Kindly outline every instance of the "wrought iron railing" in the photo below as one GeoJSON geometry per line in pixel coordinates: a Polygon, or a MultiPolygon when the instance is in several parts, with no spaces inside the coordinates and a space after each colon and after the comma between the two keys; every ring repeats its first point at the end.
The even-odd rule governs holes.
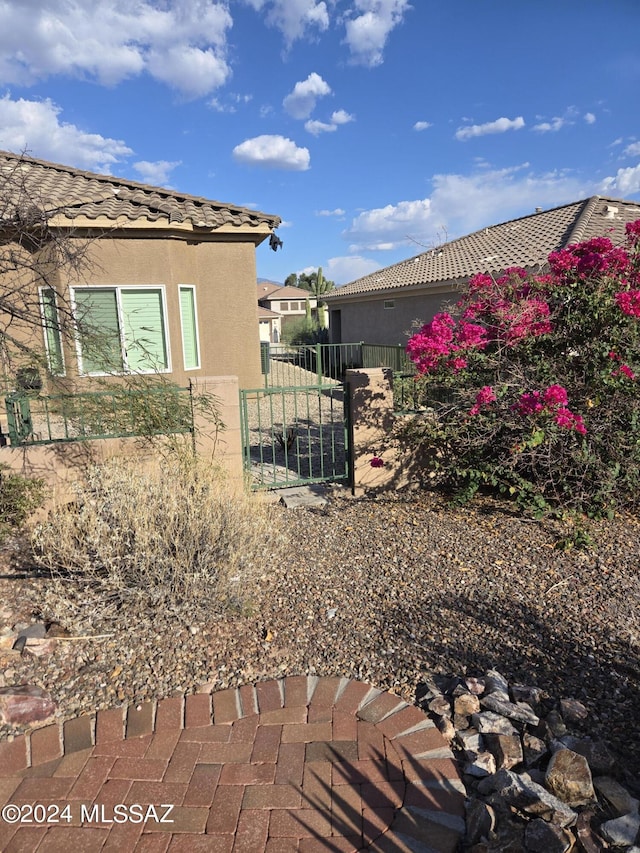
{"type": "Polygon", "coordinates": [[[190,389],[171,386],[157,388],[135,389],[119,389],[68,394],[38,395],[22,392],[11,393],[5,398],[9,439],[11,446],[21,446],[73,441],[193,432],[193,409],[190,389]]]}

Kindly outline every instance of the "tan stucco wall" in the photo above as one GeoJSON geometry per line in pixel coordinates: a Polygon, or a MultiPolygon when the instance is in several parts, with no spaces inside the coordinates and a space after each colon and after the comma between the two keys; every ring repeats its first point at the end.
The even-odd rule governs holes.
{"type": "Polygon", "coordinates": [[[185,384],[189,378],[217,375],[238,375],[241,387],[258,387],[261,381],[257,311],[255,292],[256,273],[255,248],[252,243],[220,242],[188,242],[180,240],[102,238],[94,244],[96,262],[87,283],[94,284],[164,284],[168,311],[172,378],[179,384],[185,384]],[[200,345],[201,366],[199,370],[184,370],[179,303],[179,288],[181,284],[195,285],[200,345]]]}
{"type": "Polygon", "coordinates": [[[417,320],[424,323],[432,319],[435,314],[445,309],[446,303],[454,303],[460,296],[453,291],[444,289],[428,294],[403,295],[399,292],[372,297],[362,296],[346,302],[335,300],[328,300],[329,312],[341,310],[341,342],[352,342],[363,341],[367,343],[388,345],[405,344],[410,336],[412,324],[417,320]],[[394,299],[394,308],[384,308],[384,301],[394,299]]]}
{"type": "MultiPolygon", "coordinates": [[[[171,371],[170,378],[182,386],[191,378],[214,375],[238,375],[241,388],[261,387],[257,307],[255,295],[256,281],[255,244],[250,240],[240,240],[231,236],[214,240],[172,239],[152,231],[137,236],[106,235],[94,240],[90,245],[87,264],[81,280],[70,282],[60,275],[60,285],[63,289],[69,285],[163,285],[166,297],[171,371]],[[201,368],[184,371],[179,303],[179,288],[181,284],[195,285],[199,332],[201,368]]],[[[29,345],[43,347],[43,339],[39,329],[32,327],[26,333],[29,345]]],[[[69,350],[64,353],[68,373],[72,375],[76,359],[75,351],[69,350]]]]}
{"type": "MultiPolygon", "coordinates": [[[[161,457],[161,448],[151,442],[133,438],[52,443],[25,447],[0,447],[0,465],[29,478],[41,478],[46,482],[49,492],[45,509],[74,498],[72,484],[81,479],[88,467],[115,457],[132,457],[138,462],[150,465],[157,464],[161,457]]],[[[205,460],[216,463],[225,473],[230,483],[240,489],[244,486],[238,381],[236,376],[201,377],[195,384],[194,397],[204,393],[214,400],[222,428],[195,403],[194,419],[196,452],[205,460]]],[[[193,444],[191,434],[176,437],[189,450],[193,444]]],[[[6,421],[2,416],[0,424],[6,433],[6,421]]]]}

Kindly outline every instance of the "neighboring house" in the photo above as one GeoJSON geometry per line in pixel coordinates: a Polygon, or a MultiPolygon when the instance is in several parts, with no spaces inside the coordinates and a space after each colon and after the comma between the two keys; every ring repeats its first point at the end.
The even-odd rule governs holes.
{"type": "MultiPolygon", "coordinates": [[[[74,245],[87,247],[81,278],[71,280],[65,267],[44,269],[41,283],[31,280],[20,287],[34,290],[32,305],[38,296],[43,325],[42,348],[46,351],[50,373],[85,385],[83,378],[119,374],[162,374],[183,386],[191,377],[237,375],[242,387],[256,387],[261,381],[258,321],[255,297],[256,267],[255,250],[281,223],[277,216],[140,183],[93,173],[0,151],[0,171],[19,173],[24,198],[37,200],[37,212],[45,211],[49,230],[64,236],[74,245]],[[71,341],[61,334],[60,306],[69,306],[78,325],[71,341]]],[[[16,286],[8,272],[0,282],[1,292],[16,286]]],[[[23,333],[33,347],[33,323],[23,333]]],[[[1,233],[6,250],[10,238],[1,233]]],[[[4,211],[12,205],[3,199],[4,211]]]]}
{"type": "Polygon", "coordinates": [[[281,315],[259,305],[258,308],[259,330],[259,338],[261,342],[267,342],[275,344],[279,343],[281,339],[281,315]]]}
{"type": "Polygon", "coordinates": [[[307,301],[309,302],[313,317],[316,313],[317,299],[305,289],[295,287],[278,285],[271,282],[262,282],[257,286],[258,294],[258,305],[280,315],[281,319],[281,331],[286,329],[288,324],[305,318],[307,309],[307,301]]]}
{"type": "Polygon", "coordinates": [[[615,243],[623,243],[625,225],[640,218],[640,202],[594,197],[485,228],[383,269],[340,287],[325,296],[330,312],[330,334],[332,342],[364,341],[380,344],[405,344],[415,322],[426,323],[447,304],[457,301],[469,278],[480,271],[496,274],[512,266],[523,267],[533,272],[544,268],[549,253],[575,243],[599,236],[608,236],[615,243]]]}

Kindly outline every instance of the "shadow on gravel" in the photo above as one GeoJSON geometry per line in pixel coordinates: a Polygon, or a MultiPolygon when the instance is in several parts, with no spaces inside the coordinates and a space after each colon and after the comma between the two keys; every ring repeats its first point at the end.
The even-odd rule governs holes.
{"type": "Polygon", "coordinates": [[[430,658],[434,663],[433,671],[442,672],[443,663],[449,662],[451,675],[482,675],[489,668],[497,668],[509,681],[538,686],[555,700],[565,697],[577,698],[588,707],[589,715],[583,724],[572,726],[572,732],[608,741],[623,759],[625,767],[634,774],[640,773],[640,730],[637,710],[640,705],[640,657],[639,650],[610,630],[570,623],[570,613],[565,620],[557,613],[546,617],[544,612],[517,601],[516,594],[510,596],[500,593],[485,597],[470,590],[466,595],[452,593],[424,602],[424,617],[420,625],[416,625],[415,608],[401,604],[387,608],[385,622],[396,643],[420,647],[420,656],[428,667],[430,658]],[[438,624],[447,623],[446,633],[433,631],[428,615],[435,607],[439,612],[438,624]]]}

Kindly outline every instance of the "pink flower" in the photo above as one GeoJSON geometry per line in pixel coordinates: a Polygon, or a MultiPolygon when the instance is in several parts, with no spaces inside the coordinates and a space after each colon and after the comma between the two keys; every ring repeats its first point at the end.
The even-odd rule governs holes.
{"type": "Polygon", "coordinates": [[[457,343],[460,348],[471,348],[476,347],[480,349],[484,349],[488,343],[487,334],[487,330],[482,325],[466,322],[464,320],[459,323],[457,337],[457,343]]]}
{"type": "Polygon", "coordinates": [[[544,401],[547,406],[566,405],[568,401],[568,396],[565,388],[557,384],[548,387],[544,393],[544,401]]]}
{"type": "Polygon", "coordinates": [[[492,386],[483,386],[476,395],[474,406],[470,409],[470,415],[476,415],[480,412],[481,408],[487,406],[492,402],[496,401],[496,396],[492,386]]]}
{"type": "Polygon", "coordinates": [[[441,358],[450,355],[452,348],[455,324],[454,319],[447,313],[438,313],[431,322],[424,325],[417,334],[413,335],[408,342],[406,350],[411,360],[415,363],[418,370],[422,373],[427,373],[436,368],[441,358]]]}
{"type": "Polygon", "coordinates": [[[611,374],[612,377],[618,376],[619,374],[623,374],[629,379],[633,381],[635,380],[635,374],[633,370],[626,364],[622,364],[618,369],[612,371],[611,374]]]}
{"type": "Polygon", "coordinates": [[[566,429],[573,430],[583,435],[587,433],[582,417],[573,413],[568,409],[564,407],[560,407],[557,412],[555,418],[556,423],[561,427],[566,429]]]}
{"type": "Polygon", "coordinates": [[[384,460],[380,457],[378,456],[374,456],[370,461],[370,466],[373,468],[380,468],[384,466],[385,464],[384,460]]]}
{"type": "Polygon", "coordinates": [[[535,391],[531,393],[525,393],[521,395],[517,403],[511,406],[511,409],[523,416],[539,413],[544,410],[545,406],[541,399],[541,395],[539,391],[535,391]]]}
{"type": "Polygon", "coordinates": [[[622,291],[615,294],[615,298],[619,308],[628,316],[640,317],[640,290],[630,290],[626,291],[622,291]]]}
{"type": "Polygon", "coordinates": [[[640,244],[640,220],[627,224],[625,227],[627,242],[630,247],[633,247],[640,244]]]}
{"type": "Polygon", "coordinates": [[[458,356],[449,361],[448,364],[452,369],[454,373],[458,373],[463,369],[467,367],[468,362],[465,358],[458,356]]]}

